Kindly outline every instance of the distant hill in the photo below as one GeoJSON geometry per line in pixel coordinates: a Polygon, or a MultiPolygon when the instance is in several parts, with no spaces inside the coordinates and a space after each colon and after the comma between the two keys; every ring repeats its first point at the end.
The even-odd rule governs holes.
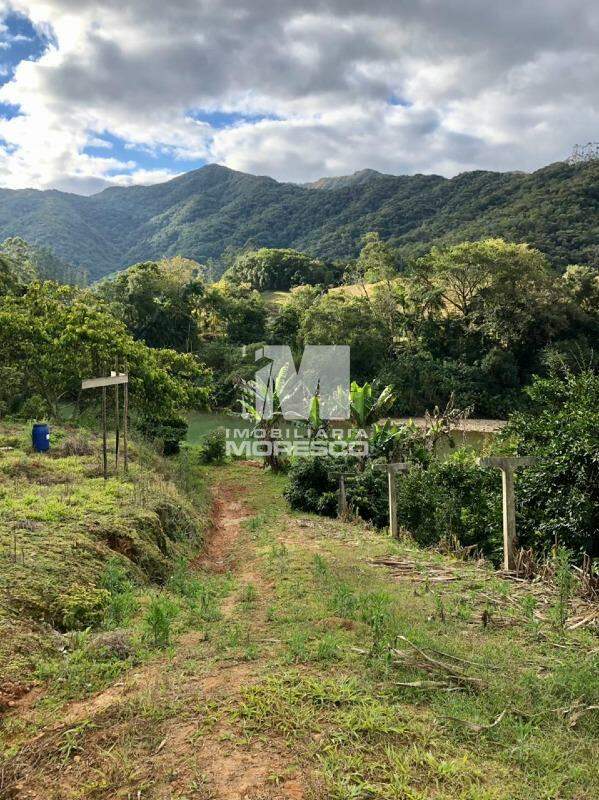
{"type": "Polygon", "coordinates": [[[238,172],[211,164],[161,184],[108,189],[89,197],[54,191],[0,189],[0,240],[17,235],[34,244],[50,246],[59,257],[76,266],[87,268],[92,280],[138,261],[180,254],[200,261],[219,257],[227,247],[241,248],[249,242],[255,246],[292,247],[326,258],[349,258],[358,252],[360,239],[368,230],[376,230],[409,257],[427,251],[432,244],[449,243],[492,235],[529,243],[545,251],[556,265],[599,262],[599,161],[576,165],[557,163],[530,174],[475,171],[449,179],[435,175],[393,176],[366,169],[351,176],[328,178],[303,186],[238,172]]]}

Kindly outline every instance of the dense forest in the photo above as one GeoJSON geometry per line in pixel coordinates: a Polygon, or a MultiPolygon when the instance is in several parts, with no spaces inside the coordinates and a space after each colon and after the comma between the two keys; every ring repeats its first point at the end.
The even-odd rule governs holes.
{"type": "Polygon", "coordinates": [[[37,246],[50,247],[59,258],[89,272],[92,281],[136,262],[180,255],[205,263],[212,259],[216,278],[239,249],[294,248],[325,260],[347,259],[358,256],[363,235],[374,230],[394,247],[403,261],[426,254],[433,246],[491,237],[529,244],[541,251],[560,269],[571,263],[596,264],[599,209],[599,164],[596,160],[580,164],[556,163],[531,174],[472,171],[449,179],[436,175],[392,176],[366,170],[345,178],[325,179],[304,187],[238,172],[212,164],[159,185],[110,188],[88,198],[56,191],[0,190],[0,238],[18,236],[37,246]]]}

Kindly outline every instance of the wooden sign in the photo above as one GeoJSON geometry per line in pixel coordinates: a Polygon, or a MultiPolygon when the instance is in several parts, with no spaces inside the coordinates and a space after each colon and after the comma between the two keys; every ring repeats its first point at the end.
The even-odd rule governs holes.
{"type": "Polygon", "coordinates": [[[82,390],[104,387],[128,383],[128,375],[124,373],[115,374],[113,371],[110,376],[83,380],[81,385],[82,390]]]}
{"type": "MultiPolygon", "coordinates": [[[[119,393],[119,386],[124,385],[123,443],[124,449],[124,471],[128,473],[128,372],[118,372],[118,360],[116,361],[117,371],[111,371],[110,376],[87,379],[83,380],[81,385],[82,390],[100,388],[102,389],[102,404],[103,466],[103,476],[106,481],[108,477],[107,446],[107,387],[115,386],[115,420],[116,426],[115,445],[116,467],[118,472],[120,432],[119,393]]],[[[126,362],[123,367],[127,368],[126,362]]]]}

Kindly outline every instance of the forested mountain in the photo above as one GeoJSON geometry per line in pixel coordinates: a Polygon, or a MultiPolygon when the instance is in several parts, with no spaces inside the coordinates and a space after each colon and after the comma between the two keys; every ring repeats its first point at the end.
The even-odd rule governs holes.
{"type": "Polygon", "coordinates": [[[545,252],[558,267],[571,263],[596,263],[599,259],[599,161],[576,165],[556,163],[530,174],[475,171],[449,179],[435,175],[393,176],[367,170],[342,178],[330,178],[302,186],[237,172],[218,165],[209,165],[161,184],[107,189],[96,195],[87,197],[56,191],[0,190],[0,239],[18,235],[33,244],[51,246],[56,255],[76,266],[87,268],[92,280],[134,262],[179,254],[200,261],[220,257],[225,249],[252,246],[293,247],[324,258],[346,258],[357,254],[361,237],[368,231],[377,231],[406,257],[427,251],[434,243],[450,243],[496,235],[515,242],[526,241],[545,252]]]}

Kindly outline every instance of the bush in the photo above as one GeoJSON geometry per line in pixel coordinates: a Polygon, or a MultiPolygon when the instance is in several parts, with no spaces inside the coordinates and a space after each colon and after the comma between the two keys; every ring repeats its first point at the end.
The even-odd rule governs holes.
{"type": "MultiPolygon", "coordinates": [[[[502,549],[501,484],[496,472],[481,468],[476,464],[476,451],[466,448],[455,451],[446,461],[432,460],[426,468],[421,465],[416,466],[406,475],[397,478],[399,523],[410,532],[418,543],[424,546],[434,545],[445,539],[457,539],[463,546],[476,545],[489,556],[500,560],[502,549]]],[[[293,509],[335,517],[337,510],[337,480],[332,474],[349,468],[349,464],[337,458],[298,459],[291,467],[285,496],[293,509]]],[[[357,473],[353,480],[347,482],[347,496],[349,507],[363,519],[381,528],[389,525],[387,478],[386,473],[369,467],[362,473],[357,473]]]]}
{"type": "Polygon", "coordinates": [[[165,595],[156,595],[151,598],[148,606],[144,621],[147,636],[151,643],[155,647],[166,647],[170,644],[171,636],[172,622],[178,611],[176,604],[165,595]]]}
{"type": "Polygon", "coordinates": [[[387,475],[383,470],[374,470],[370,468],[363,473],[356,476],[355,480],[347,483],[347,498],[350,509],[364,520],[371,522],[376,526],[382,528],[389,525],[387,475]]]}
{"type": "Polygon", "coordinates": [[[68,594],[63,597],[62,602],[63,611],[62,622],[65,630],[76,630],[99,625],[103,620],[110,597],[110,593],[105,589],[98,589],[90,587],[74,585],[68,594]]]}
{"type": "Polygon", "coordinates": [[[346,468],[343,460],[339,459],[314,457],[312,458],[301,458],[294,461],[291,466],[288,473],[289,480],[284,496],[294,510],[334,517],[337,511],[337,498],[338,480],[332,473],[346,468]]]}
{"type": "Polygon", "coordinates": [[[398,480],[398,516],[400,524],[407,529],[418,543],[425,546],[433,545],[444,539],[455,539],[464,546],[476,545],[487,555],[497,560],[501,559],[502,537],[501,485],[496,471],[483,469],[477,465],[475,451],[465,448],[456,451],[445,461],[433,460],[427,469],[416,467],[398,480]]]}
{"type": "Polygon", "coordinates": [[[201,461],[205,464],[219,464],[224,462],[226,453],[226,434],[224,428],[220,427],[211,431],[203,438],[201,448],[201,461]]]}
{"type": "Polygon", "coordinates": [[[18,418],[28,420],[46,420],[51,413],[48,404],[40,395],[34,394],[23,402],[16,415],[18,418]]]}
{"type": "Polygon", "coordinates": [[[545,379],[537,378],[527,392],[530,399],[530,408],[513,416],[502,436],[508,441],[515,441],[519,454],[537,456],[541,461],[533,467],[519,472],[517,490],[519,513],[518,527],[520,543],[542,551],[548,551],[556,541],[575,553],[599,554],[599,375],[589,370],[576,375],[566,370],[560,375],[555,369],[553,375],[545,379]]]}
{"type": "Polygon", "coordinates": [[[180,443],[187,436],[188,425],[186,421],[180,417],[174,415],[167,417],[158,417],[148,416],[141,419],[138,425],[140,430],[146,438],[156,442],[161,442],[161,446],[162,454],[166,456],[179,454],[180,448],[180,443]]]}

